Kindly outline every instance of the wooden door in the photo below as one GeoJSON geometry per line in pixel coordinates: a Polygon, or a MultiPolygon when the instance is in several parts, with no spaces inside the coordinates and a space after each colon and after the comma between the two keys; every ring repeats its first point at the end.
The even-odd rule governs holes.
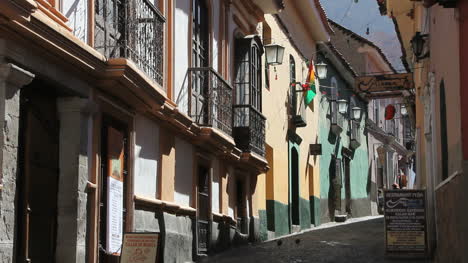
{"type": "Polygon", "coordinates": [[[198,169],[198,177],[197,210],[197,246],[198,254],[207,254],[209,247],[210,225],[209,223],[210,219],[210,204],[209,181],[209,169],[205,167],[201,166],[198,169]]]}
{"type": "Polygon", "coordinates": [[[99,223],[100,227],[99,240],[99,263],[118,263],[120,256],[120,247],[122,240],[125,227],[126,207],[125,199],[127,191],[126,187],[127,173],[127,146],[126,148],[127,137],[126,126],[108,117],[104,117],[102,126],[101,145],[101,163],[100,186],[99,190],[100,196],[100,206],[99,223]]]}
{"type": "Polygon", "coordinates": [[[50,263],[55,261],[55,255],[58,181],[59,170],[58,166],[59,138],[59,126],[56,109],[56,97],[52,94],[48,93],[42,84],[35,82],[29,87],[25,87],[21,92],[20,146],[20,174],[17,185],[18,193],[17,224],[17,243],[19,248],[17,252],[18,262],[50,263]]]}

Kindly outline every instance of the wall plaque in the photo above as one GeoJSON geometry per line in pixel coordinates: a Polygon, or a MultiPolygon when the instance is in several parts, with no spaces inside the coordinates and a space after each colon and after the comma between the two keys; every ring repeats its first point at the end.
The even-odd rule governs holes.
{"type": "Polygon", "coordinates": [[[139,233],[133,232],[135,233],[125,233],[122,248],[121,259],[120,263],[155,263],[157,259],[158,254],[159,242],[159,233],[139,233]]]}
{"type": "Polygon", "coordinates": [[[320,144],[310,144],[309,147],[309,151],[310,155],[322,155],[322,145],[320,144]]]}

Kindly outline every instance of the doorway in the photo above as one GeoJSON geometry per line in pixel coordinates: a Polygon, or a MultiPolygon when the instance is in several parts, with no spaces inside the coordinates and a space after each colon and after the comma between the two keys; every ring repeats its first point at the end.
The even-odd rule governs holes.
{"type": "Polygon", "coordinates": [[[290,178],[291,184],[291,221],[292,225],[296,226],[300,226],[300,222],[299,199],[299,169],[298,152],[296,148],[292,146],[291,151],[291,169],[290,167],[291,175],[291,180],[290,178]]]}
{"type": "Polygon", "coordinates": [[[198,175],[197,208],[197,247],[198,255],[204,255],[208,254],[209,246],[210,226],[209,222],[210,218],[210,200],[209,185],[210,181],[209,170],[206,166],[198,166],[198,175]]]}
{"type": "Polygon", "coordinates": [[[126,209],[127,205],[125,201],[127,195],[126,182],[128,175],[128,148],[127,144],[128,136],[126,125],[108,116],[104,116],[102,121],[101,140],[101,162],[100,185],[99,189],[100,199],[99,224],[100,228],[99,237],[99,263],[118,263],[120,256],[120,249],[125,227],[126,209]]]}
{"type": "Polygon", "coordinates": [[[350,173],[350,159],[348,158],[344,158],[344,162],[345,188],[345,200],[346,198],[345,205],[346,213],[351,216],[352,212],[351,207],[351,192],[350,173]]]}
{"type": "Polygon", "coordinates": [[[247,202],[246,187],[244,179],[238,178],[237,177],[236,184],[236,211],[237,223],[238,231],[243,234],[248,234],[248,229],[247,208],[247,202]]]}
{"type": "Polygon", "coordinates": [[[56,96],[45,83],[36,80],[28,86],[21,89],[20,102],[19,170],[19,175],[17,181],[17,192],[18,200],[16,213],[17,241],[17,262],[23,262],[48,263],[55,262],[55,251],[57,224],[57,201],[59,170],[59,122],[57,116],[56,96]]]}

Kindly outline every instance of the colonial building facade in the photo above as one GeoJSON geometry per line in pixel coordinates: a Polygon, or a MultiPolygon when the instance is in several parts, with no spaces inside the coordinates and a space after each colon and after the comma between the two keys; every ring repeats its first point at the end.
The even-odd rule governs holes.
{"type": "Polygon", "coordinates": [[[4,219],[0,225],[2,243],[0,247],[1,262],[118,262],[123,232],[159,232],[161,236],[160,260],[180,262],[191,261],[238,243],[259,240],[261,221],[266,222],[263,185],[259,182],[269,167],[265,154],[265,118],[263,111],[264,40],[261,36],[265,13],[277,12],[284,7],[281,1],[174,1],[170,0],[104,1],[97,0],[59,1],[6,0],[0,4],[0,80],[3,129],[1,162],[2,174],[1,210],[4,219]]]}
{"type": "Polygon", "coordinates": [[[269,167],[264,183],[266,191],[266,229],[269,237],[276,237],[309,228],[316,223],[318,216],[317,203],[319,191],[319,164],[318,155],[312,156],[308,146],[318,143],[318,128],[319,104],[316,96],[309,105],[304,101],[305,94],[301,84],[315,85],[318,91],[318,77],[314,83],[308,83],[309,66],[316,61],[317,50],[315,45],[319,42],[328,42],[331,31],[319,2],[311,3],[307,1],[294,1],[288,3],[283,11],[276,15],[266,15],[263,25],[264,39],[268,39],[269,43],[281,44],[285,48],[282,65],[270,66],[266,69],[266,79],[263,90],[264,112],[267,119],[266,124],[266,157],[269,167]]]}
{"type": "Polygon", "coordinates": [[[466,174],[468,155],[466,89],[463,84],[467,81],[468,63],[466,48],[468,23],[465,18],[468,13],[468,1],[458,0],[427,0],[415,2],[386,0],[379,1],[382,14],[392,16],[403,50],[402,61],[413,75],[415,83],[415,114],[417,147],[416,151],[417,169],[418,173],[415,186],[420,189],[426,189],[427,197],[428,246],[430,255],[435,257],[436,262],[462,262],[468,257],[466,249],[468,242],[468,228],[466,222],[468,214],[459,200],[467,200],[466,188],[468,184],[468,178],[466,174]],[[404,10],[410,10],[406,16],[404,10]]]}
{"type": "Polygon", "coordinates": [[[320,96],[318,101],[320,105],[319,134],[319,141],[322,146],[322,154],[320,158],[320,222],[339,221],[343,217],[357,217],[371,215],[371,204],[368,171],[368,160],[367,133],[365,133],[365,126],[367,115],[367,102],[360,97],[354,91],[356,73],[350,64],[346,61],[341,53],[330,43],[318,45],[320,52],[319,60],[327,64],[328,72],[327,77],[320,81],[320,96]],[[360,116],[354,116],[357,107],[361,111],[360,116]]]}

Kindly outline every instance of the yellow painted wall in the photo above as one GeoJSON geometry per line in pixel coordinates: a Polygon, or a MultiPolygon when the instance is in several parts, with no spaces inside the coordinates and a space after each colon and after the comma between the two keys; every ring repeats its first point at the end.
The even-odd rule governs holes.
{"type": "MultiPolygon", "coordinates": [[[[272,168],[268,173],[267,200],[271,198],[284,204],[288,204],[288,176],[289,172],[288,157],[288,142],[287,138],[288,126],[288,103],[290,75],[289,62],[290,54],[294,57],[296,65],[296,81],[304,82],[307,76],[308,70],[305,59],[290,42],[279,24],[273,16],[269,15],[265,15],[265,21],[271,29],[272,39],[272,43],[277,43],[285,47],[285,52],[282,64],[275,67],[270,66],[270,90],[263,89],[263,113],[267,119],[266,128],[266,142],[271,149],[269,155],[267,147],[267,160],[273,163],[272,168]]],[[[307,111],[307,127],[296,128],[296,132],[303,140],[299,148],[299,160],[300,194],[301,198],[308,200],[311,193],[310,189],[315,189],[316,194],[318,194],[318,178],[319,174],[318,159],[308,154],[309,150],[309,144],[318,142],[318,133],[317,129],[318,117],[318,104],[314,100],[307,111]],[[309,170],[310,164],[314,172],[312,173],[316,178],[317,184],[311,186],[309,182],[309,170]]],[[[309,59],[315,57],[315,43],[305,40],[295,39],[295,43],[302,51],[309,59]]]]}

